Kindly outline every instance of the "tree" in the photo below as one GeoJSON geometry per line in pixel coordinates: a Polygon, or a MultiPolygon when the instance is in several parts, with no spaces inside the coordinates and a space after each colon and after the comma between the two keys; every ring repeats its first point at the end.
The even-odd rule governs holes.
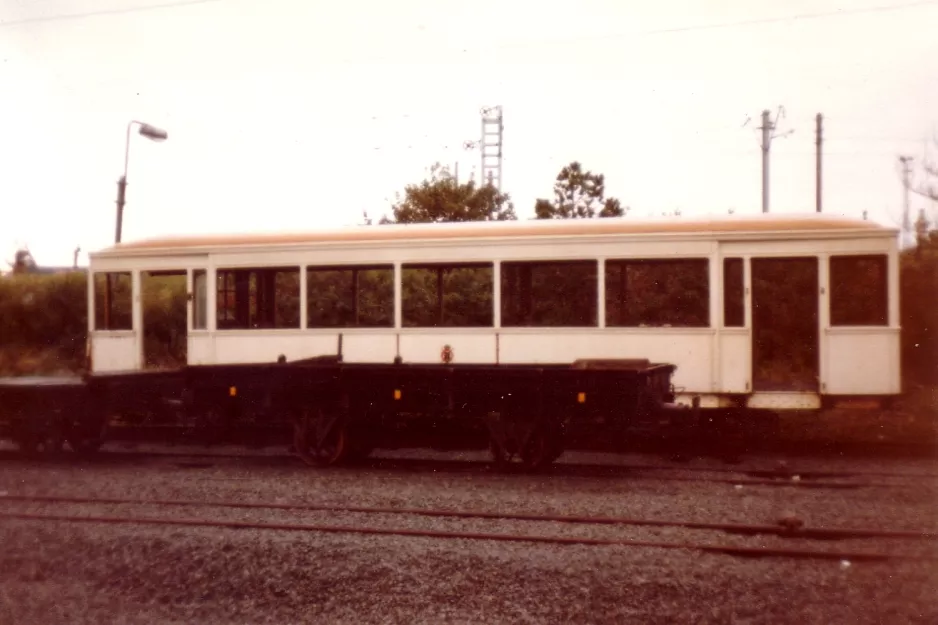
{"type": "MultiPolygon", "coordinates": [[[[933,201],[938,202],[938,163],[931,159],[926,147],[926,151],[921,168],[924,181],[911,187],[912,191],[933,201]]],[[[934,136],[932,142],[937,150],[938,148],[938,136],[934,136]]]]}
{"type": "Polygon", "coordinates": [[[14,261],[10,264],[13,274],[32,273],[37,272],[37,265],[30,252],[26,249],[21,249],[16,252],[14,261]]]}
{"type": "Polygon", "coordinates": [[[461,184],[452,176],[447,168],[437,163],[430,169],[430,177],[419,184],[405,186],[404,197],[398,196],[393,208],[393,219],[383,218],[379,223],[418,223],[516,220],[514,208],[508,195],[501,193],[491,185],[477,187],[474,181],[461,184]]]}
{"type": "Polygon", "coordinates": [[[617,198],[605,198],[605,182],[603,174],[595,174],[590,171],[585,171],[579,162],[575,161],[561,169],[554,185],[554,200],[538,199],[535,205],[535,214],[538,219],[573,218],[614,217],[624,216],[628,209],[623,207],[617,198]]]}
{"type": "Polygon", "coordinates": [[[938,383],[938,369],[935,364],[938,353],[938,316],[933,303],[935,294],[938,289],[938,231],[931,230],[926,232],[921,232],[916,249],[903,251],[900,256],[900,316],[903,372],[906,379],[917,382],[933,384],[938,383]]]}

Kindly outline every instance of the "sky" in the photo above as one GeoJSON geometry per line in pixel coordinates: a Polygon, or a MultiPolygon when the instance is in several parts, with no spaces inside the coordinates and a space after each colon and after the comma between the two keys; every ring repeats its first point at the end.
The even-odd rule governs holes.
{"type": "MultiPolygon", "coordinates": [[[[536,198],[550,198],[557,171],[573,160],[605,176],[607,196],[618,197],[633,218],[679,211],[682,216],[761,212],[760,114],[768,108],[779,123],[770,151],[770,211],[790,213],[815,211],[815,114],[824,114],[824,211],[899,226],[904,205],[898,156],[913,156],[913,179],[920,180],[919,164],[938,155],[927,143],[938,134],[938,0],[698,0],[538,2],[420,0],[324,2],[320,0],[0,0],[0,267],[25,245],[41,265],[70,265],[76,246],[85,253],[113,244],[117,180],[123,172],[127,124],[136,119],[167,130],[168,140],[159,143],[131,135],[124,241],[162,235],[312,229],[362,223],[365,210],[374,219],[389,213],[396,194],[425,178],[432,163],[459,164],[461,180],[479,170],[479,152],[463,145],[479,139],[482,107],[503,107],[503,191],[510,194],[520,218],[531,218],[536,198]]],[[[934,205],[913,196],[913,217],[921,207],[938,217],[934,205]]]]}

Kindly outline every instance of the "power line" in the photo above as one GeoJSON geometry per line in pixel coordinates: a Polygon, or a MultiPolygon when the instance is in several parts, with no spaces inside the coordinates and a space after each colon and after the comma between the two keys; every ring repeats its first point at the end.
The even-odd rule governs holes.
{"type": "Polygon", "coordinates": [[[853,137],[847,136],[842,136],[838,137],[827,137],[827,141],[846,142],[887,142],[910,143],[919,143],[923,141],[923,138],[893,137],[869,137],[857,136],[853,137]]]}
{"type": "Polygon", "coordinates": [[[736,21],[677,27],[669,27],[611,34],[532,43],[506,44],[495,48],[525,47],[535,45],[561,45],[591,40],[596,41],[629,37],[658,35],[759,25],[796,21],[807,21],[817,19],[863,14],[889,12],[938,5],[938,0],[922,0],[902,4],[846,9],[763,18],[754,18],[736,21]]]}
{"type": "MultiPolygon", "coordinates": [[[[550,45],[562,45],[578,43],[584,41],[597,41],[629,37],[658,35],[740,27],[797,21],[803,21],[863,14],[890,12],[938,5],[938,0],[922,0],[900,4],[846,9],[763,18],[754,18],[728,22],[652,29],[538,42],[494,45],[494,49],[501,49],[550,45]]],[[[181,0],[173,2],[134,7],[38,17],[11,21],[0,21],[0,27],[14,26],[82,18],[133,13],[137,12],[221,2],[224,0],[181,0]]]]}
{"type": "Polygon", "coordinates": [[[45,16],[9,21],[0,20],[0,28],[6,27],[75,19],[103,16],[117,15],[156,10],[221,2],[224,0],[177,0],[177,1],[158,4],[112,9],[108,9],[79,13],[45,16]]]}

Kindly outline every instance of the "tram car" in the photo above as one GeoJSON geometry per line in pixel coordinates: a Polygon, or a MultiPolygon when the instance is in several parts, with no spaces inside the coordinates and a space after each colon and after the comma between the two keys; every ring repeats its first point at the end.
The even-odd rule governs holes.
{"type": "MultiPolygon", "coordinates": [[[[840,402],[861,400],[877,406],[900,393],[897,231],[871,222],[820,214],[642,220],[632,218],[363,226],[318,232],[166,237],[125,243],[90,254],[88,301],[90,374],[80,388],[98,421],[135,412],[194,427],[210,425],[218,431],[280,419],[290,422],[294,447],[304,457],[328,464],[390,444],[399,433],[431,430],[451,441],[476,441],[489,445],[497,459],[518,455],[533,466],[557,458],[575,425],[588,426],[615,438],[633,423],[760,424],[787,410],[819,410],[840,402]],[[155,369],[141,294],[150,280],[174,277],[186,286],[178,292],[186,323],[177,330],[185,359],[174,370],[155,369]]],[[[24,383],[0,385],[0,402],[5,391],[25,397],[24,383]]],[[[85,417],[82,432],[98,431],[85,417]]]]}

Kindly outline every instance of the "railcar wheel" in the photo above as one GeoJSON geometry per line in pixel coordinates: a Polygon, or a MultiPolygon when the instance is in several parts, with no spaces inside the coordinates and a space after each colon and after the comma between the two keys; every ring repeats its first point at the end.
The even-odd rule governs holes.
{"type": "Polygon", "coordinates": [[[550,465],[555,460],[556,447],[555,442],[549,432],[544,427],[536,427],[520,450],[521,463],[524,469],[535,471],[542,469],[550,465]]]}
{"type": "Polygon", "coordinates": [[[89,455],[98,451],[103,443],[103,440],[99,438],[72,438],[67,440],[74,453],[81,455],[89,455]]]}
{"type": "Polygon", "coordinates": [[[66,440],[74,453],[81,455],[89,455],[98,451],[105,440],[106,436],[107,425],[105,421],[100,427],[96,433],[83,434],[76,431],[72,431],[67,435],[66,440]]]}
{"type": "Polygon", "coordinates": [[[25,435],[19,438],[16,442],[19,448],[20,452],[29,457],[56,457],[62,452],[64,444],[64,440],[57,432],[52,432],[42,435],[25,435]]]}
{"type": "Polygon", "coordinates": [[[535,426],[528,432],[526,437],[520,442],[513,438],[506,438],[503,445],[492,436],[489,446],[494,463],[498,469],[507,469],[517,458],[517,463],[523,470],[534,471],[541,470],[554,462],[564,451],[559,437],[542,426],[535,426]]]}
{"type": "Polygon", "coordinates": [[[331,414],[319,409],[311,416],[309,410],[304,410],[296,422],[294,428],[294,447],[298,456],[307,464],[311,466],[333,466],[339,464],[348,458],[350,450],[348,431],[345,422],[336,414],[331,414]]]}
{"type": "Polygon", "coordinates": [[[357,463],[361,463],[368,459],[374,450],[374,447],[370,444],[352,441],[353,443],[347,453],[345,458],[346,462],[357,463]]]}

